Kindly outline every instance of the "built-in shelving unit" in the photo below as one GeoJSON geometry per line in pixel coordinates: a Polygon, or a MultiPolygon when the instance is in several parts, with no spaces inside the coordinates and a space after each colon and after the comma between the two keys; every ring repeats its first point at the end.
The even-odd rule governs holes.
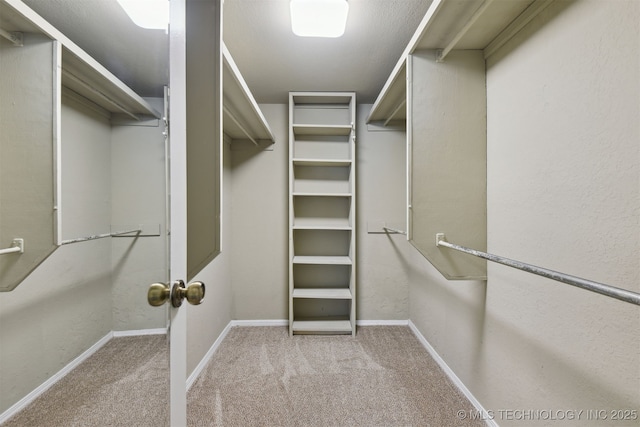
{"type": "Polygon", "coordinates": [[[223,73],[223,131],[232,141],[239,140],[247,140],[257,146],[274,144],[275,138],[266,120],[253,96],[226,46],[223,43],[222,48],[224,66],[223,73]]]}
{"type": "Polygon", "coordinates": [[[485,58],[493,53],[516,33],[537,14],[550,4],[554,0],[434,0],[395,66],[377,98],[367,119],[367,123],[395,124],[406,120],[405,102],[407,98],[407,60],[410,55],[419,50],[433,50],[438,61],[446,61],[446,57],[452,50],[483,50],[485,58]]]}
{"type": "Polygon", "coordinates": [[[291,334],[302,333],[355,333],[355,112],[355,93],[290,92],[289,115],[289,214],[289,325],[291,334]]]}

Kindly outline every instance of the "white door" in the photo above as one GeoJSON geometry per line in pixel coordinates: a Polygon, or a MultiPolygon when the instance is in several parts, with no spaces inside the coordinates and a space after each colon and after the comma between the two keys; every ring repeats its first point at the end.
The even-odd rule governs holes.
{"type": "MultiPolygon", "coordinates": [[[[189,281],[219,253],[220,229],[220,168],[222,131],[221,98],[222,79],[221,68],[221,0],[170,0],[170,69],[169,126],[170,221],[171,225],[170,248],[170,276],[172,285],[183,280],[187,286],[193,285],[189,281]]],[[[170,427],[186,426],[187,334],[187,310],[185,304],[177,308],[172,306],[170,310],[170,427]]]]}

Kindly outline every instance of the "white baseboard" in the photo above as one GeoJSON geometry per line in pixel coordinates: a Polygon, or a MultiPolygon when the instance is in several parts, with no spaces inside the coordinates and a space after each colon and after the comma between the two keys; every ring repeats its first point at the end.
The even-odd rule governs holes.
{"type": "Polygon", "coordinates": [[[406,326],[409,324],[409,320],[357,320],[356,323],[357,326],[406,326]]]}
{"type": "Polygon", "coordinates": [[[231,326],[288,326],[288,320],[284,319],[267,319],[265,320],[232,320],[230,323],[231,326]]]}
{"type": "Polygon", "coordinates": [[[497,423],[490,417],[489,413],[475,397],[455,373],[447,364],[421,333],[412,321],[408,320],[408,325],[413,333],[451,380],[475,407],[479,414],[482,414],[482,418],[489,427],[499,427],[497,423]]]}
{"type": "Polygon", "coordinates": [[[125,337],[135,336],[158,335],[167,335],[167,328],[156,328],[154,329],[133,330],[125,331],[113,331],[113,337],[125,337]]]}
{"type": "Polygon", "coordinates": [[[6,421],[14,415],[24,408],[79,365],[102,347],[114,337],[113,332],[110,332],[92,346],[77,357],[35,389],[28,394],[5,411],[0,416],[0,424],[6,421]]]}
{"type": "Polygon", "coordinates": [[[224,329],[201,360],[196,367],[192,372],[187,379],[186,389],[189,390],[195,382],[198,377],[202,372],[206,366],[209,361],[213,356],[233,325],[231,320],[224,329]]]}

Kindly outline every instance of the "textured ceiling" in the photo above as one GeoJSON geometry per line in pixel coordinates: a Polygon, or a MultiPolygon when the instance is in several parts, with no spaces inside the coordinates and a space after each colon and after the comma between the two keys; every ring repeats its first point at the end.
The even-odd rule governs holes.
{"type": "Polygon", "coordinates": [[[358,102],[372,103],[387,79],[430,4],[432,0],[349,0],[350,9],[345,34],[339,38],[305,38],[295,36],[291,31],[288,0],[224,0],[224,40],[258,102],[273,103],[286,103],[288,91],[357,91],[358,102]]]}
{"type": "MultiPolygon", "coordinates": [[[[350,10],[345,36],[335,39],[301,38],[291,32],[289,18],[289,0],[224,0],[224,40],[255,97],[259,103],[286,103],[288,91],[356,91],[359,102],[373,103],[432,0],[349,0],[350,10]]],[[[142,96],[163,96],[163,86],[168,83],[168,36],[161,30],[143,30],[134,25],[114,0],[22,0],[142,96]]]]}

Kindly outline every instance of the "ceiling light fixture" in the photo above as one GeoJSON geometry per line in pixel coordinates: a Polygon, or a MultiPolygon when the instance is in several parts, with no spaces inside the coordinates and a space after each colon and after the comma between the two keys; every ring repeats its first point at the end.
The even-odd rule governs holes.
{"type": "Polygon", "coordinates": [[[160,29],[167,30],[169,19],[169,0],[117,0],[117,1],[134,23],[140,27],[147,29],[160,29]]]}
{"type": "Polygon", "coordinates": [[[304,37],[339,37],[343,35],[345,31],[348,12],[349,8],[347,0],[291,0],[290,7],[292,30],[294,34],[304,37]]]}

